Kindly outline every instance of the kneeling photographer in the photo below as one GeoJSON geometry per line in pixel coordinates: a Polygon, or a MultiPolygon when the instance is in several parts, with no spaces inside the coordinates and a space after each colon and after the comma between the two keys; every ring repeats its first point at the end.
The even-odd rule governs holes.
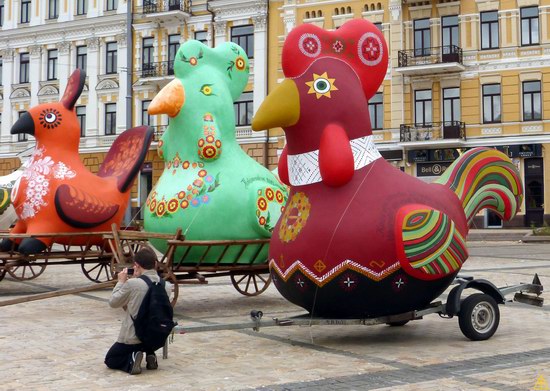
{"type": "MultiPolygon", "coordinates": [[[[125,313],[117,340],[109,350],[105,358],[105,363],[109,368],[122,370],[132,375],[142,373],[141,364],[144,354],[146,358],[146,369],[158,369],[158,364],[155,352],[158,346],[146,344],[142,330],[138,332],[142,340],[136,335],[136,326],[141,330],[141,324],[145,321],[141,318],[148,316],[147,312],[149,303],[152,296],[150,292],[156,283],[162,283],[169,299],[173,285],[162,280],[156,270],[157,255],[151,248],[143,248],[135,254],[133,261],[133,269],[125,269],[118,273],[118,281],[113,290],[109,303],[112,308],[123,308],[125,313]],[[139,320],[140,324],[133,324],[139,320]]],[[[164,294],[161,290],[161,299],[164,300],[164,294]]]]}

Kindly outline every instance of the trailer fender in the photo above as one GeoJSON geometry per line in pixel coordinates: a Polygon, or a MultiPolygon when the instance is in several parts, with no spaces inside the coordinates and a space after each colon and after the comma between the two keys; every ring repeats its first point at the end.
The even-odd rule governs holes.
{"type": "Polygon", "coordinates": [[[502,304],[505,302],[505,298],[496,286],[490,282],[484,279],[477,279],[473,280],[462,282],[451,290],[448,297],[446,305],[446,314],[452,316],[456,315],[460,312],[461,296],[463,291],[469,288],[477,290],[489,295],[494,298],[497,304],[502,304]]]}

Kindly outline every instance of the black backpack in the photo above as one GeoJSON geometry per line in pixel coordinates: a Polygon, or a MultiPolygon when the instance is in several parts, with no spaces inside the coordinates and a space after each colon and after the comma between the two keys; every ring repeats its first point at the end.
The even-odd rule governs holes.
{"type": "Polygon", "coordinates": [[[146,348],[156,350],[165,345],[167,339],[176,324],[173,320],[173,309],[165,288],[165,281],[161,278],[159,282],[153,282],[146,276],[143,275],[139,277],[146,282],[149,288],[141,304],[136,317],[132,318],[134,324],[136,335],[146,348]]]}

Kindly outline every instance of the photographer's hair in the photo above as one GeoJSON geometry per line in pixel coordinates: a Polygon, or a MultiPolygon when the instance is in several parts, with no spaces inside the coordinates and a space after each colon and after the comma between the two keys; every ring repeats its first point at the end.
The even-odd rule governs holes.
{"type": "Polygon", "coordinates": [[[149,247],[144,247],[138,251],[133,257],[133,261],[146,270],[150,270],[155,268],[156,263],[158,260],[157,256],[153,249],[149,247]]]}

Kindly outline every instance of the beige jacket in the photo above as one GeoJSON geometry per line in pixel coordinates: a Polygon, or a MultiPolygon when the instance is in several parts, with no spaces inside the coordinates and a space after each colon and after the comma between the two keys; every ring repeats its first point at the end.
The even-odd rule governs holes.
{"type": "MultiPolygon", "coordinates": [[[[126,306],[125,312],[117,342],[127,344],[138,344],[141,342],[136,336],[132,318],[137,316],[140,306],[148,290],[148,286],[146,282],[139,278],[130,278],[124,283],[118,282],[114,288],[108,304],[113,308],[120,308],[126,306]]],[[[143,274],[150,278],[154,282],[158,282],[159,278],[156,270],[146,270],[143,274]]],[[[168,296],[171,297],[172,288],[172,284],[166,281],[165,286],[168,296]]]]}

